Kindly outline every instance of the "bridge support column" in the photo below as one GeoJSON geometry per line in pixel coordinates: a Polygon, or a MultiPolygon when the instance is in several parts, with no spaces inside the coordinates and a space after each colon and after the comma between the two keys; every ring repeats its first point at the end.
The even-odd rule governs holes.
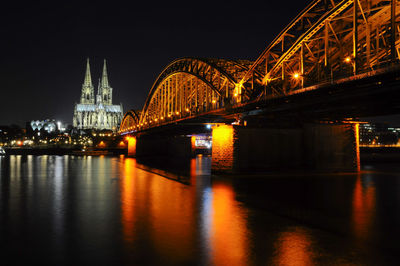
{"type": "Polygon", "coordinates": [[[334,124],[322,123],[320,124],[306,124],[301,127],[291,128],[256,128],[226,125],[218,126],[213,128],[212,137],[212,171],[217,173],[264,172],[270,170],[296,170],[301,169],[321,171],[342,171],[351,172],[359,170],[358,124],[334,124]]]}
{"type": "Polygon", "coordinates": [[[130,157],[136,157],[136,137],[129,136],[127,137],[128,143],[128,154],[126,154],[130,157]]]}
{"type": "Polygon", "coordinates": [[[136,157],[165,157],[186,158],[190,158],[193,156],[192,139],[190,136],[143,136],[137,138],[136,149],[136,157]]]}
{"type": "Polygon", "coordinates": [[[359,139],[359,124],[353,123],[345,123],[341,124],[310,124],[305,126],[304,131],[305,150],[304,154],[306,161],[306,167],[309,168],[324,171],[338,171],[355,172],[360,170],[359,139]]]}

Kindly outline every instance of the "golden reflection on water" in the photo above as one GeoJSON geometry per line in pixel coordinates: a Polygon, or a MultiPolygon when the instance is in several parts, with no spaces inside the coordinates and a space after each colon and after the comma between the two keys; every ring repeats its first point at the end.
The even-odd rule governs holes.
{"type": "Polygon", "coordinates": [[[191,190],[186,188],[182,185],[177,185],[174,181],[168,180],[156,176],[151,179],[148,193],[150,193],[151,200],[150,209],[150,213],[152,228],[151,234],[158,254],[160,254],[164,257],[168,257],[172,255],[179,260],[183,261],[192,255],[194,249],[195,237],[192,229],[196,227],[195,220],[195,201],[194,196],[191,190]]]}
{"type": "Polygon", "coordinates": [[[210,235],[212,259],[214,265],[246,265],[249,250],[248,241],[248,231],[245,222],[246,215],[242,209],[237,204],[232,186],[227,184],[219,183],[212,186],[212,196],[211,227],[209,231],[211,235],[210,235]]]}
{"type": "Polygon", "coordinates": [[[374,221],[376,208],[376,194],[375,187],[372,180],[369,180],[368,174],[364,174],[363,179],[361,178],[361,174],[358,174],[354,188],[352,206],[353,204],[353,217],[352,215],[353,229],[354,233],[357,237],[362,239],[367,238],[372,234],[372,225],[374,221]]]}
{"type": "Polygon", "coordinates": [[[191,159],[190,164],[190,176],[192,181],[193,179],[193,183],[191,184],[195,185],[195,181],[196,177],[197,169],[196,159],[191,159]]]}
{"type": "Polygon", "coordinates": [[[134,224],[134,197],[135,193],[134,188],[134,178],[135,180],[134,171],[136,168],[136,160],[130,158],[124,159],[124,177],[120,180],[121,192],[121,203],[122,219],[123,233],[125,241],[129,243],[133,243],[134,239],[134,232],[133,228],[134,224]]]}
{"type": "Polygon", "coordinates": [[[289,231],[282,232],[279,237],[277,241],[277,255],[273,265],[283,265],[300,266],[313,265],[312,258],[311,245],[311,241],[308,234],[300,228],[293,228],[293,230],[289,231]]]}
{"type": "Polygon", "coordinates": [[[134,247],[134,242],[139,241],[138,238],[141,234],[141,230],[145,230],[145,235],[151,238],[152,247],[160,258],[173,258],[179,263],[189,260],[194,256],[193,252],[196,245],[195,236],[192,229],[196,227],[195,220],[195,196],[190,189],[181,184],[150,172],[145,171],[136,167],[136,160],[131,158],[123,159],[124,174],[120,181],[123,236],[128,250],[134,247]],[[141,218],[136,221],[137,217],[141,218]]]}

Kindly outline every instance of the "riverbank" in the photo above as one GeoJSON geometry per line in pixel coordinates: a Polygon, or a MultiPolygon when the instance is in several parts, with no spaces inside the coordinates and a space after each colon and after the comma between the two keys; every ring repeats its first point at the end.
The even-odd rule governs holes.
{"type": "Polygon", "coordinates": [[[360,147],[360,159],[362,164],[365,163],[377,162],[382,163],[386,163],[399,162],[400,160],[400,147],[360,147]]]}
{"type": "MultiPolygon", "coordinates": [[[[127,151],[126,149],[116,148],[100,149],[100,148],[84,150],[75,148],[55,147],[38,147],[34,148],[20,147],[15,147],[11,148],[4,148],[6,155],[83,155],[81,156],[89,155],[93,156],[106,155],[119,155],[124,154],[126,155],[127,151]]],[[[400,161],[400,147],[360,147],[360,155],[361,163],[380,162],[396,162],[400,161]]]]}
{"type": "Polygon", "coordinates": [[[21,147],[16,148],[4,148],[6,155],[83,155],[81,156],[89,155],[93,156],[106,155],[117,155],[126,154],[126,149],[113,148],[103,149],[87,149],[87,150],[72,148],[55,147],[37,148],[24,148],[26,147],[20,148],[21,147]]]}

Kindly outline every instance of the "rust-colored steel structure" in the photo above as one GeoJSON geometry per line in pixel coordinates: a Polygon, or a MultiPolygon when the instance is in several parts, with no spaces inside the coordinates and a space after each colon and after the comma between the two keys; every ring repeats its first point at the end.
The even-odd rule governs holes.
{"type": "MultiPolygon", "coordinates": [[[[259,101],[288,96],[302,92],[317,85],[365,73],[383,69],[398,64],[400,43],[398,18],[400,11],[399,2],[395,0],[314,0],[269,44],[256,61],[188,58],[178,59],[169,64],[158,77],[151,90],[138,120],[128,127],[137,130],[153,127],[196,116],[215,110],[220,110],[259,101]]],[[[124,119],[132,119],[126,114],[120,128],[121,133],[129,131],[124,119]]]]}
{"type": "Polygon", "coordinates": [[[398,1],[367,0],[345,0],[339,1],[332,0],[328,1],[314,1],[301,12],[274,40],[263,52],[251,67],[240,82],[241,86],[245,87],[244,92],[251,92],[254,88],[250,87],[247,83],[260,85],[264,87],[263,93],[265,98],[287,95],[302,88],[331,80],[377,69],[385,66],[397,60],[399,51],[398,25],[395,20],[399,12],[398,1]],[[256,79],[255,71],[263,73],[262,79],[256,79]]]}
{"type": "Polygon", "coordinates": [[[129,110],[124,116],[121,122],[120,129],[121,132],[122,128],[124,132],[127,132],[136,130],[136,127],[139,122],[140,118],[140,112],[133,110],[129,110]]]}
{"type": "Polygon", "coordinates": [[[241,102],[241,94],[238,82],[249,69],[253,62],[245,60],[236,60],[189,58],[182,58],[176,60],[171,63],[163,70],[154,83],[138,120],[132,119],[132,116],[127,114],[121,124],[120,131],[125,132],[143,129],[170,123],[174,121],[196,116],[203,113],[236,105],[241,102]],[[137,124],[132,124],[133,120],[137,124]]]}

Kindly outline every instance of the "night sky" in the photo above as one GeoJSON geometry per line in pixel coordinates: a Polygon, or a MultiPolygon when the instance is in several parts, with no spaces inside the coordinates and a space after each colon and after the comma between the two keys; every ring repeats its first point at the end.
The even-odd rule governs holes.
{"type": "Polygon", "coordinates": [[[50,2],[31,1],[27,3],[20,2],[2,9],[0,20],[1,41],[0,82],[1,86],[0,125],[15,124],[24,125],[27,120],[58,119],[71,124],[74,104],[79,101],[84,75],[86,58],[90,58],[93,82],[96,90],[101,73],[103,58],[107,59],[110,83],[113,88],[113,104],[123,103],[124,111],[131,109],[141,109],[152,85],[158,75],[168,63],[177,58],[188,56],[255,60],[272,40],[310,1],[194,1],[178,2],[138,1],[122,2],[118,1],[73,3],[68,1],[56,1],[50,2]]]}

